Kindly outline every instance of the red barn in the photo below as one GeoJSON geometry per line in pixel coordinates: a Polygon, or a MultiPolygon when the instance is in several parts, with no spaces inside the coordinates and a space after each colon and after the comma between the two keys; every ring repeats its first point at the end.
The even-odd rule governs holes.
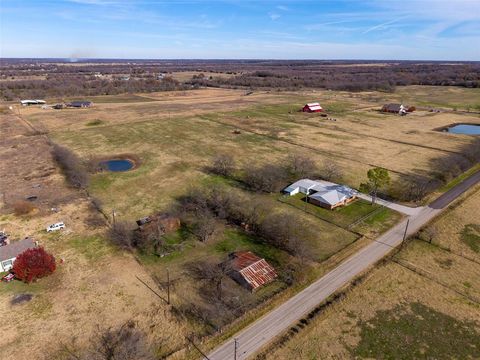
{"type": "Polygon", "coordinates": [[[311,113],[312,112],[321,112],[325,111],[323,109],[318,102],[314,102],[316,103],[308,103],[303,107],[302,111],[311,113]]]}
{"type": "Polygon", "coordinates": [[[262,286],[274,280],[278,275],[272,266],[265,261],[265,259],[259,257],[249,251],[240,251],[229,254],[229,258],[225,264],[230,268],[229,275],[241,285],[251,291],[253,291],[262,286]]]}

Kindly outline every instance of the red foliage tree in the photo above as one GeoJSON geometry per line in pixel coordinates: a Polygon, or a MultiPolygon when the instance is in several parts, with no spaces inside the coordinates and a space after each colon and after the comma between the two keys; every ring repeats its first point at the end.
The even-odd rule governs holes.
{"type": "Polygon", "coordinates": [[[56,265],[54,256],[46,252],[43,247],[35,247],[37,248],[26,249],[24,252],[17,256],[13,266],[13,271],[16,277],[24,282],[29,283],[35,280],[52,274],[56,270],[56,265]]]}

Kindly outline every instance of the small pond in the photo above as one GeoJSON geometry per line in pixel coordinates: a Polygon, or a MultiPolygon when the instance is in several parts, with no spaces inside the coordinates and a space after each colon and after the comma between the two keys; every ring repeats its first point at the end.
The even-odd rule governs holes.
{"type": "Polygon", "coordinates": [[[113,160],[108,160],[100,162],[100,166],[106,170],[114,172],[120,172],[127,171],[133,168],[135,164],[134,163],[133,161],[126,159],[111,159],[113,160]]]}
{"type": "Polygon", "coordinates": [[[458,124],[445,129],[450,133],[459,134],[476,135],[480,135],[480,125],[476,124],[458,124]]]}

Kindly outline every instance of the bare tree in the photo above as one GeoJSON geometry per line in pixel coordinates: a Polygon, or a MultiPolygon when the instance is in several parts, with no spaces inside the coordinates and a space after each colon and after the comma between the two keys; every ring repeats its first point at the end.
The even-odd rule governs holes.
{"type": "Polygon", "coordinates": [[[419,201],[423,199],[426,195],[435,189],[438,185],[438,180],[434,180],[421,177],[410,177],[399,185],[400,194],[398,196],[400,199],[408,201],[419,201]]]}
{"type": "Polygon", "coordinates": [[[340,182],[343,176],[343,172],[338,164],[331,160],[324,162],[322,169],[321,170],[321,177],[324,179],[328,181],[336,182],[340,182]]]}
{"type": "Polygon", "coordinates": [[[304,255],[306,250],[305,247],[304,236],[307,229],[301,227],[302,220],[292,214],[280,213],[276,213],[267,216],[260,226],[259,234],[271,244],[276,247],[287,251],[293,254],[300,254],[304,255]]]}
{"type": "Polygon", "coordinates": [[[291,175],[295,178],[303,178],[313,176],[318,171],[315,162],[309,157],[299,154],[290,154],[287,160],[287,168],[291,175]]]}
{"type": "Polygon", "coordinates": [[[98,332],[91,338],[87,349],[78,351],[76,346],[70,346],[64,345],[60,351],[63,359],[70,360],[152,360],[156,359],[151,350],[142,332],[136,328],[135,322],[130,320],[118,328],[114,328],[110,327],[104,330],[98,329],[98,332]]]}
{"type": "Polygon", "coordinates": [[[439,232],[437,228],[433,226],[429,226],[419,231],[421,232],[418,233],[418,238],[431,244],[437,237],[439,234],[439,232]]]}
{"type": "Polygon", "coordinates": [[[208,285],[214,288],[216,292],[217,299],[222,300],[223,291],[222,286],[223,282],[228,275],[231,270],[231,268],[227,262],[217,264],[213,262],[209,261],[202,260],[200,261],[187,264],[187,269],[192,277],[196,280],[203,281],[208,285]]]}
{"type": "Polygon", "coordinates": [[[167,247],[165,241],[164,237],[165,233],[165,228],[158,221],[154,221],[141,228],[134,231],[132,243],[134,244],[136,248],[140,249],[145,252],[153,253],[159,255],[165,252],[167,247]]]}
{"type": "Polygon", "coordinates": [[[214,233],[216,229],[216,221],[210,211],[203,211],[205,212],[196,214],[194,221],[193,219],[192,232],[193,234],[198,237],[199,240],[203,242],[207,242],[211,237],[214,233]]]}
{"type": "Polygon", "coordinates": [[[124,248],[131,249],[133,245],[133,233],[127,222],[121,221],[117,221],[108,229],[108,237],[112,243],[116,245],[124,248]]]}
{"type": "Polygon", "coordinates": [[[288,181],[287,176],[287,171],[281,165],[275,164],[267,164],[259,167],[252,166],[245,169],[244,182],[253,190],[257,191],[270,192],[274,192],[279,191],[282,186],[288,181]]]}
{"type": "Polygon", "coordinates": [[[98,339],[96,351],[94,349],[92,359],[105,360],[123,360],[140,359],[145,360],[154,359],[154,358],[147,345],[143,335],[139,330],[137,330],[133,321],[129,321],[118,329],[112,329],[110,328],[103,332],[98,339]]]}
{"type": "Polygon", "coordinates": [[[213,173],[227,177],[231,176],[235,168],[235,162],[233,157],[229,154],[220,154],[216,156],[215,156],[212,161],[211,170],[213,173]]]}

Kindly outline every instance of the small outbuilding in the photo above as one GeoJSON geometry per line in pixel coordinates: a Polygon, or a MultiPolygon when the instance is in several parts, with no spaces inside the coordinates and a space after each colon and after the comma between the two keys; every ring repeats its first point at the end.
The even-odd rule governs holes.
{"type": "Polygon", "coordinates": [[[316,112],[321,112],[325,111],[323,109],[318,102],[313,102],[315,103],[307,103],[302,109],[303,112],[307,112],[311,113],[316,112]]]}
{"type": "Polygon", "coordinates": [[[87,108],[92,106],[94,104],[90,101],[73,101],[65,105],[68,107],[81,108],[87,108]]]}
{"type": "Polygon", "coordinates": [[[22,240],[16,241],[0,247],[0,272],[5,272],[11,270],[16,257],[28,249],[37,247],[37,243],[31,238],[28,237],[22,240]]]}
{"type": "Polygon", "coordinates": [[[42,105],[46,104],[46,101],[42,100],[37,100],[39,99],[32,100],[29,99],[25,100],[21,100],[20,102],[22,106],[38,105],[42,105]]]}
{"type": "Polygon", "coordinates": [[[229,259],[224,264],[229,270],[229,276],[245,288],[253,292],[260,287],[273,281],[278,276],[274,268],[264,259],[257,256],[253,253],[249,251],[239,251],[229,254],[229,259]]]}
{"type": "Polygon", "coordinates": [[[157,214],[142,218],[136,221],[140,231],[149,232],[154,227],[158,229],[165,234],[175,231],[179,229],[181,225],[180,218],[176,217],[169,214],[157,214]]]}

